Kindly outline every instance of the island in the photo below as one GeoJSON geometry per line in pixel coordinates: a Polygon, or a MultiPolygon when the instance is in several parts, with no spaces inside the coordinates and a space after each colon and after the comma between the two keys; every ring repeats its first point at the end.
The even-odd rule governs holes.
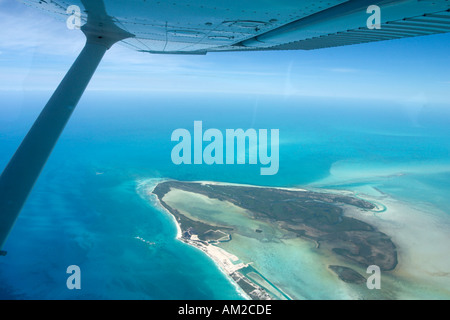
{"type": "Polygon", "coordinates": [[[187,182],[170,180],[158,183],[152,191],[163,208],[174,217],[179,227],[181,240],[204,251],[239,287],[249,299],[297,299],[283,288],[271,282],[271,275],[260,271],[251,261],[244,261],[227,248],[233,248],[232,244],[235,238],[250,239],[260,246],[276,242],[282,243],[293,239],[311,243],[313,250],[331,261],[324,269],[331,271],[339,280],[347,284],[364,285],[366,278],[360,273],[371,265],[376,265],[384,272],[390,272],[397,267],[397,249],[391,238],[372,225],[344,214],[344,208],[351,207],[363,211],[377,210],[376,205],[368,201],[352,196],[335,193],[295,189],[214,183],[212,182],[187,182]]]}

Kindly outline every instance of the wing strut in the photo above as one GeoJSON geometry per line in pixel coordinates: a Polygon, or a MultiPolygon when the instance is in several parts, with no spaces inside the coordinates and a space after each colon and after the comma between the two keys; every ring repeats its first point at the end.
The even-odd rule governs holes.
{"type": "MultiPolygon", "coordinates": [[[[88,12],[88,21],[81,29],[87,37],[85,46],[51,97],[6,167],[0,177],[0,250],[2,248],[26,200],[39,176],[57,141],[106,51],[116,42],[134,36],[115,26],[111,19],[104,11],[104,6],[93,7],[94,10],[88,12]]],[[[6,253],[1,251],[2,255],[6,253]]]]}

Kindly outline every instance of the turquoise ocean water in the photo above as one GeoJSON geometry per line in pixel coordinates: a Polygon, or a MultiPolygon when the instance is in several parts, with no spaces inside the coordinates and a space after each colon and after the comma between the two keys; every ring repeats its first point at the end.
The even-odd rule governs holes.
{"type": "MultiPolygon", "coordinates": [[[[370,186],[412,205],[425,205],[444,214],[450,214],[450,105],[410,105],[393,102],[243,95],[214,95],[87,92],[82,99],[23,210],[5,246],[9,255],[0,258],[0,299],[241,299],[234,287],[204,254],[176,240],[176,229],[171,218],[140,197],[136,189],[140,180],[151,178],[167,178],[183,180],[207,180],[273,186],[308,186],[354,190],[370,186]],[[280,129],[280,169],[276,176],[260,176],[260,165],[202,165],[176,166],[171,162],[170,153],[174,144],[170,140],[171,132],[179,127],[192,131],[194,120],[202,120],[204,128],[233,129],[280,129]],[[81,269],[81,290],[68,290],[66,286],[66,267],[77,264],[81,269]],[[154,244],[146,243],[135,238],[140,237],[154,244]]],[[[50,93],[1,93],[2,105],[0,109],[0,168],[4,167],[50,95],[50,93]]]]}

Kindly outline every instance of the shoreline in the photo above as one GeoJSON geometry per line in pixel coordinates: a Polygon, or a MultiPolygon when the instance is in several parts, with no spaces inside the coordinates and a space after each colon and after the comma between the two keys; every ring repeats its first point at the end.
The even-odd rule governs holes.
{"type": "MultiPolygon", "coordinates": [[[[387,211],[387,207],[379,202],[372,199],[373,197],[366,196],[368,197],[360,197],[358,192],[350,190],[334,189],[315,187],[305,188],[307,187],[287,187],[267,186],[263,186],[248,184],[244,184],[227,182],[223,182],[203,180],[196,181],[189,181],[195,183],[216,185],[229,186],[243,187],[264,188],[268,188],[281,190],[301,192],[308,192],[327,193],[340,195],[347,196],[351,196],[370,203],[376,208],[369,210],[377,213],[381,213],[387,211]]],[[[175,181],[177,180],[168,179],[164,181],[175,181]]]]}
{"type": "MultiPolygon", "coordinates": [[[[264,188],[269,188],[282,190],[295,191],[306,192],[310,190],[302,188],[294,187],[282,187],[268,186],[264,186],[248,184],[235,183],[227,182],[210,181],[206,180],[201,180],[197,181],[190,181],[188,182],[204,184],[208,185],[208,184],[213,185],[234,186],[239,187],[243,187],[264,188]]],[[[177,181],[175,180],[169,179],[165,181],[177,181]]]]}
{"type": "Polygon", "coordinates": [[[152,198],[154,198],[152,202],[158,205],[158,209],[162,209],[163,210],[172,218],[174,223],[177,230],[177,233],[175,239],[180,240],[181,240],[182,236],[182,232],[181,227],[176,219],[176,218],[168,209],[161,205],[161,204],[158,198],[153,193],[154,188],[161,182],[170,181],[170,179],[165,179],[161,178],[163,179],[146,179],[138,181],[137,180],[138,185],[136,189],[137,189],[138,194],[142,196],[140,188],[143,187],[146,189],[142,191],[146,194],[144,194],[144,199],[148,200],[152,200],[152,198]],[[152,181],[152,185],[148,185],[150,181],[152,181]],[[153,181],[158,181],[154,184],[153,181]],[[150,199],[146,198],[150,196],[150,199]]]}
{"type": "Polygon", "coordinates": [[[227,266],[229,265],[222,262],[229,257],[235,257],[235,260],[239,260],[239,258],[219,247],[217,247],[211,244],[203,244],[197,241],[192,241],[191,239],[187,239],[183,237],[181,226],[174,215],[160,202],[158,198],[153,192],[154,189],[159,183],[167,181],[173,181],[170,179],[158,179],[157,183],[149,187],[147,182],[154,179],[149,179],[138,182],[138,188],[143,185],[145,188],[145,194],[147,201],[149,197],[154,198],[153,203],[157,205],[157,208],[161,210],[171,218],[175,225],[177,232],[175,239],[183,243],[200,251],[213,261],[217,268],[226,278],[244,300],[252,300],[250,296],[241,288],[232,276],[236,272],[242,268],[246,267],[248,265],[242,264],[238,269],[230,268],[227,266]],[[217,250],[213,249],[212,247],[216,248],[217,250]]]}

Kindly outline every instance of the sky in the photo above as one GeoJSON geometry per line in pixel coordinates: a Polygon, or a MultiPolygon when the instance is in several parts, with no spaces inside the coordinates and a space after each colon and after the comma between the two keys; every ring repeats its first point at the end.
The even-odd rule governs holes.
{"type": "MultiPolygon", "coordinates": [[[[267,94],[285,96],[299,96],[393,100],[405,103],[420,104],[431,102],[446,103],[450,100],[450,64],[449,60],[450,34],[437,35],[309,51],[238,52],[232,53],[209,53],[205,56],[158,55],[136,52],[118,44],[114,45],[106,54],[87,90],[94,91],[196,92],[201,93],[212,92],[236,94],[267,94]]],[[[0,88],[0,92],[25,91],[53,91],[57,86],[83,47],[85,40],[81,31],[68,29],[65,23],[36,9],[30,8],[15,0],[0,0],[0,88]]]]}

